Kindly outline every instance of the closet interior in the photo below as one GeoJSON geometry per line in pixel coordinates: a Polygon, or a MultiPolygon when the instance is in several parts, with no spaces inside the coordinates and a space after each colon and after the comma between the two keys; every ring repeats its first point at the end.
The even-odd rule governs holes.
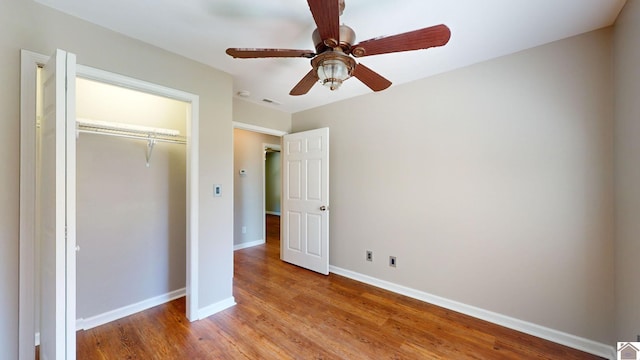
{"type": "Polygon", "coordinates": [[[77,316],[79,329],[87,329],[129,314],[140,308],[141,303],[184,295],[186,272],[186,128],[189,104],[184,102],[78,77],[76,84],[77,100],[76,198],[77,218],[77,316]]]}

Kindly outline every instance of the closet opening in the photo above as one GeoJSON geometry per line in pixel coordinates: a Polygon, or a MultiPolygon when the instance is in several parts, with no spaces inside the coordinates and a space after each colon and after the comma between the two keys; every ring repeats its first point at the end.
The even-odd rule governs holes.
{"type": "Polygon", "coordinates": [[[186,279],[186,235],[187,207],[186,203],[187,119],[190,103],[78,77],[76,81],[76,116],[77,130],[76,153],[76,242],[79,250],[76,255],[76,315],[78,329],[88,329],[185,295],[186,279]]]}

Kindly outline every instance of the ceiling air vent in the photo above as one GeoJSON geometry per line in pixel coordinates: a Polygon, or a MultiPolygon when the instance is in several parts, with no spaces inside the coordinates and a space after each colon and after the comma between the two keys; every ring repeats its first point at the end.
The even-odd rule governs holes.
{"type": "Polygon", "coordinates": [[[277,105],[281,105],[281,103],[274,100],[273,99],[263,98],[262,101],[269,104],[277,105]]]}

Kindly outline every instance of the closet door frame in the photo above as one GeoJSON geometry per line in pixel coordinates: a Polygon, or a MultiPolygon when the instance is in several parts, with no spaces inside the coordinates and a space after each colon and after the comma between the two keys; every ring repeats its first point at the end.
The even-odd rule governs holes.
{"type": "MultiPolygon", "coordinates": [[[[35,314],[36,232],[36,147],[36,90],[38,85],[36,79],[37,68],[43,66],[50,57],[22,49],[21,54],[21,100],[20,191],[20,261],[19,270],[20,274],[19,285],[19,359],[31,359],[35,357],[35,314]]],[[[199,96],[194,94],[78,64],[76,71],[78,77],[174,99],[190,104],[187,116],[187,148],[186,187],[187,217],[186,236],[187,240],[186,259],[186,317],[191,321],[199,320],[198,299],[198,235],[199,213],[199,153],[198,149],[199,129],[199,96]]]]}
{"type": "Polygon", "coordinates": [[[199,96],[197,95],[136,79],[78,64],[77,69],[77,77],[109,84],[142,92],[174,99],[190,104],[187,115],[187,158],[186,171],[187,175],[186,184],[187,219],[186,236],[187,240],[186,259],[187,268],[186,275],[186,316],[191,321],[199,320],[198,301],[198,210],[198,177],[199,173],[198,169],[199,153],[198,149],[199,129],[198,125],[199,115],[199,96]]]}

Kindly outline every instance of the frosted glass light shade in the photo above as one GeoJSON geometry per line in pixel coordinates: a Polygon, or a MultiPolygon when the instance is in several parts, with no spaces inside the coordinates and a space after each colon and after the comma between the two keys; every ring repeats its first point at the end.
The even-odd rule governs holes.
{"type": "Polygon", "coordinates": [[[346,80],[349,76],[349,70],[346,64],[342,61],[338,59],[327,59],[321,63],[318,67],[317,71],[317,75],[320,81],[323,85],[328,87],[332,90],[335,90],[339,88],[344,80],[346,80]]]}

